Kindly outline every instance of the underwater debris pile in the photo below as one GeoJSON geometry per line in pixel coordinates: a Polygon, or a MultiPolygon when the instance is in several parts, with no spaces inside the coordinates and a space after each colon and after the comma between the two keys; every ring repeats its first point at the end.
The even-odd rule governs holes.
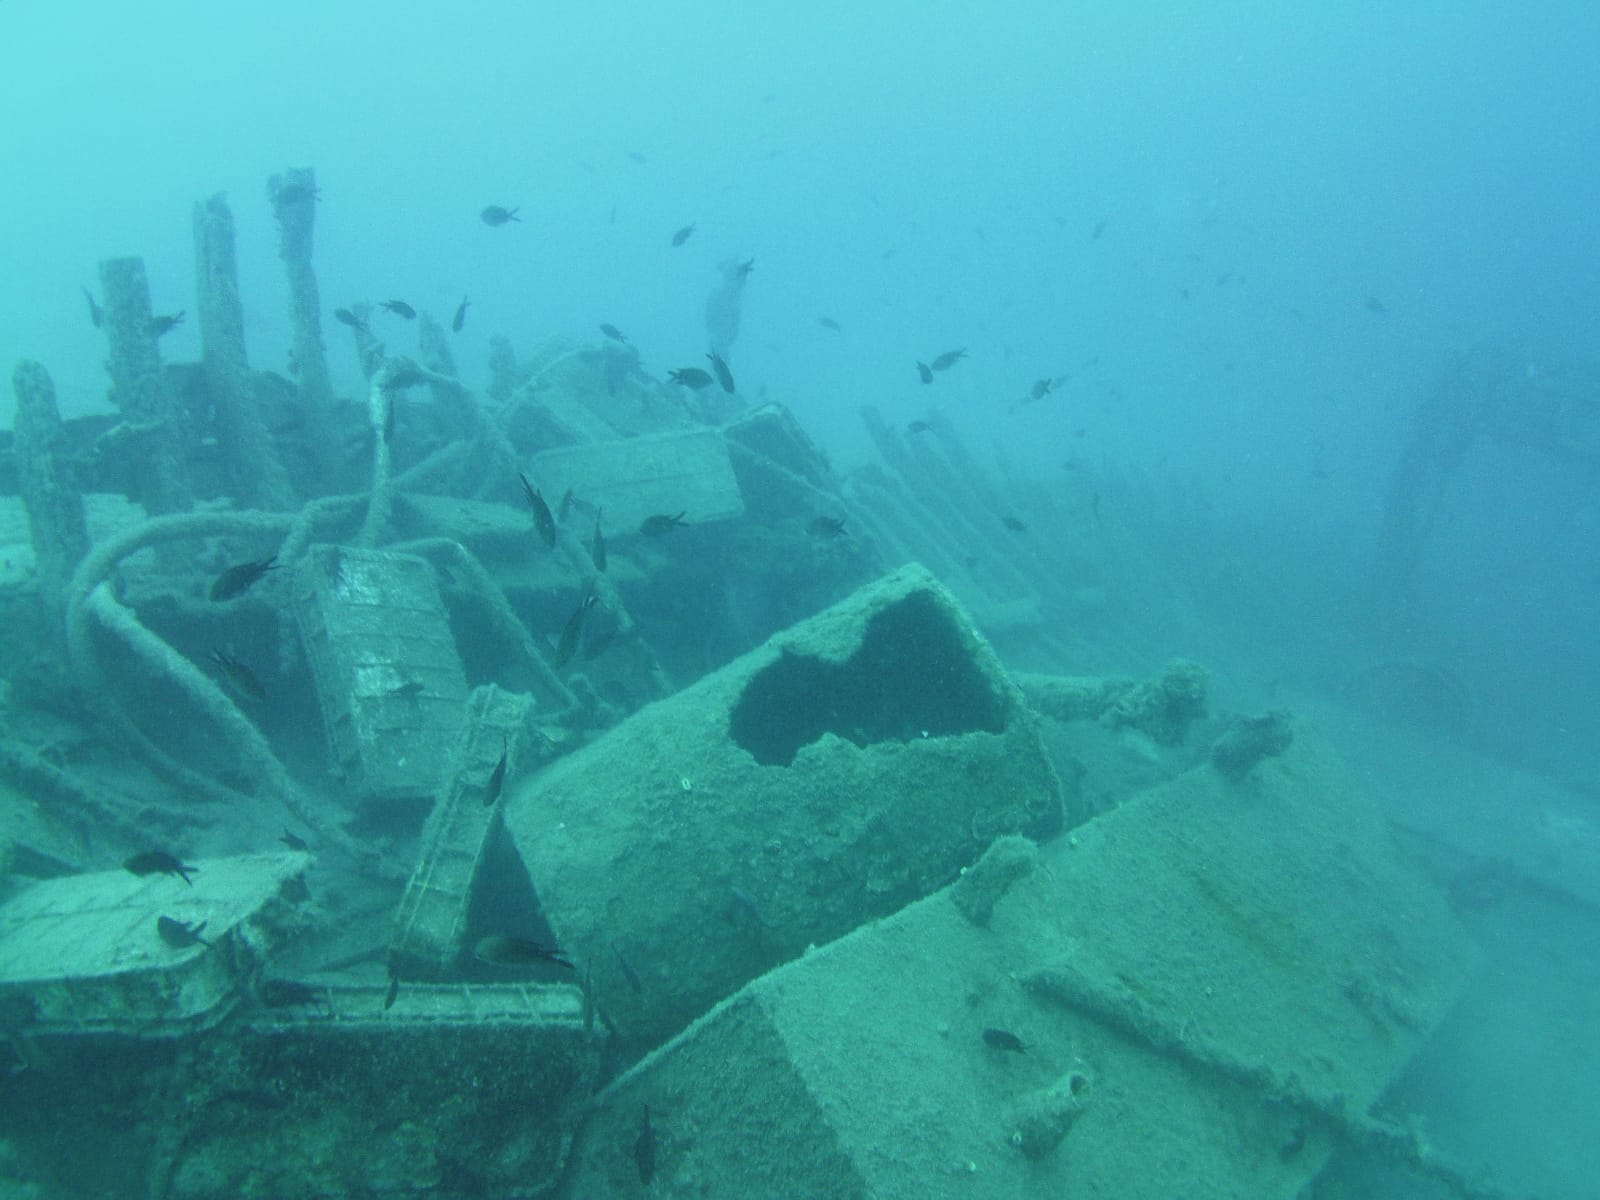
{"type": "MultiPolygon", "coordinates": [[[[865,414],[885,463],[841,477],[782,406],[749,406],[729,361],[754,260],[728,260],[706,310],[711,353],[658,378],[618,327],[602,322],[598,340],[491,341],[484,395],[465,382],[449,335],[467,324],[466,296],[447,323],[399,296],[330,310],[366,391],[341,397],[333,384],[311,244],[321,195],[312,170],[274,174],[267,187],[288,284],[292,349],[287,374],[249,364],[230,206],[218,195],[194,206],[199,363],[166,362],[161,340],[183,313],[155,314],[140,259],[108,259],[90,308],[109,345],[114,417],[61,422],[43,366],[19,365],[13,461],[37,576],[0,594],[8,638],[0,804],[23,794],[42,815],[5,838],[14,902],[0,907],[0,946],[40,937],[61,896],[112,895],[81,918],[105,953],[94,960],[3,957],[0,1023],[23,1068],[7,1079],[31,1167],[60,1194],[412,1196],[634,1192],[695,1186],[709,1194],[822,1194],[853,1170],[887,1192],[963,1159],[1012,1182],[1022,1170],[1073,1172],[1114,1141],[1094,1093],[1106,1079],[1145,1102],[1196,1060],[1170,992],[1198,962],[1188,949],[1147,975],[1098,937],[1119,922],[1146,922],[1138,947],[1155,955],[1170,921],[1142,848],[1173,849],[1153,819],[1115,845],[1060,780],[1042,727],[1085,719],[1177,748],[1206,713],[1206,672],[1181,661],[1156,682],[1009,676],[979,624],[1059,650],[1049,617],[1090,602],[1063,510],[979,469],[946,422],[896,428],[865,414]],[[104,1102],[73,1107],[51,1060],[87,1070],[86,1021],[118,1051],[96,1061],[104,1102]],[[112,1139],[139,1166],[137,1185],[105,1180],[74,1148],[112,1139]],[[929,1118],[905,1097],[938,1095],[939,1164],[905,1124],[929,1118]],[[1032,985],[1069,960],[1083,986],[1076,1002],[1032,985]],[[793,1120],[727,1100],[734,1078],[793,1120]],[[1148,1016],[1116,1050],[1114,1009],[1148,1016]],[[882,1155],[880,1137],[906,1140],[904,1162],[882,1155]],[[94,518],[112,492],[127,500],[108,523],[94,518]],[[933,1085],[914,1072],[933,1053],[943,1068],[933,1085]]],[[[1349,1035],[1373,1052],[1362,1087],[1388,1076],[1437,1015],[1454,965],[1441,961],[1416,992],[1329,1026],[1418,1014],[1412,1027],[1349,1035]]],[[[1225,769],[1182,776],[1211,808],[1161,797],[1197,825],[1238,815],[1225,769]]],[[[1259,947],[1216,920],[1198,927],[1240,971],[1261,969],[1259,947]]],[[[1328,1139],[1301,1135],[1306,1145],[1264,1161],[1298,1183],[1313,1173],[1328,1139]]],[[[490,238],[517,236],[515,206],[478,210],[490,238]]],[[[1212,1084],[1186,1076],[1178,1092],[1210,1112],[1212,1084]]],[[[933,357],[926,380],[966,357],[954,349],[933,357]]],[[[1254,1093],[1227,1116],[1262,1121],[1254,1093]]],[[[1232,1146],[1240,1178],[1262,1158],[1232,1146]]]]}

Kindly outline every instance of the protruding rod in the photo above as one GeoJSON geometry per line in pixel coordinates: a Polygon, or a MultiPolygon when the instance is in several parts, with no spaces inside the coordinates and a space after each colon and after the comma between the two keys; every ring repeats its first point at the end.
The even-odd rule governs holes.
{"type": "Polygon", "coordinates": [[[45,368],[37,362],[24,360],[15,367],[12,380],[16,399],[15,446],[20,492],[28,515],[41,596],[51,613],[64,613],[65,588],[73,570],[89,548],[83,501],[62,460],[64,430],[59,414],[53,382],[45,368]]]}
{"type": "Polygon", "coordinates": [[[276,454],[260,412],[248,365],[243,310],[238,287],[233,216],[224,196],[219,193],[195,205],[193,217],[195,244],[197,307],[202,343],[202,360],[217,427],[218,440],[232,492],[243,507],[269,509],[291,508],[294,499],[289,480],[276,454]]]}
{"type": "Polygon", "coordinates": [[[192,491],[183,468],[185,456],[180,406],[165,377],[157,342],[162,329],[153,318],[144,263],[139,257],[104,259],[99,269],[104,305],[102,328],[108,338],[110,353],[107,365],[112,381],[111,399],[123,416],[123,434],[132,439],[139,500],[152,516],[187,510],[192,506],[192,491]]]}
{"type": "Polygon", "coordinates": [[[319,476],[327,480],[334,437],[331,416],[333,393],[321,331],[320,294],[312,262],[313,238],[318,191],[313,168],[290,168],[269,178],[268,193],[280,231],[279,255],[285,267],[289,291],[292,351],[297,368],[303,421],[313,453],[319,456],[319,476]]]}

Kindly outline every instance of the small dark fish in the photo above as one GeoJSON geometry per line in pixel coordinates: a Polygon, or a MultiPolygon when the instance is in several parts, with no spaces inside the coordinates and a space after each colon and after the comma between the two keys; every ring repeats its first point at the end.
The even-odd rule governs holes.
{"type": "Polygon", "coordinates": [[[907,433],[918,434],[931,431],[933,427],[931,422],[919,419],[907,423],[906,430],[907,433]]]}
{"type": "Polygon", "coordinates": [[[708,386],[714,381],[711,374],[694,366],[669,371],[668,377],[671,382],[699,390],[708,386]]]}
{"type": "Polygon", "coordinates": [[[587,612],[598,602],[598,598],[592,591],[583,600],[567,621],[560,636],[554,655],[553,664],[559,670],[568,664],[579,646],[587,612]]]}
{"type": "Polygon", "coordinates": [[[151,318],[149,328],[151,335],[158,338],[163,336],[184,322],[185,316],[185,311],[181,310],[175,314],[158,315],[151,318]]]}
{"type": "Polygon", "coordinates": [[[1378,297],[1369,295],[1365,298],[1364,307],[1367,311],[1381,315],[1389,313],[1389,309],[1378,297]]]}
{"type": "Polygon", "coordinates": [[[265,690],[253,672],[246,665],[215,648],[211,653],[212,662],[217,666],[227,684],[243,697],[258,702],[264,701],[266,697],[265,690]]]}
{"type": "Polygon", "coordinates": [[[176,875],[182,878],[186,884],[193,884],[188,872],[198,870],[193,866],[184,864],[180,859],[164,851],[148,851],[130,857],[123,863],[124,869],[137,876],[146,876],[156,874],[176,875]]]}
{"type": "Polygon", "coordinates": [[[184,323],[186,313],[183,309],[174,314],[155,315],[150,319],[149,330],[153,336],[159,338],[184,323]]]}
{"type": "Polygon", "coordinates": [[[390,697],[403,698],[413,698],[422,694],[427,687],[423,682],[416,680],[409,680],[390,689],[385,694],[390,697]]]}
{"type": "Polygon", "coordinates": [[[737,265],[735,269],[735,276],[738,281],[742,283],[753,270],[754,261],[753,258],[737,265]]]}
{"type": "Polygon", "coordinates": [[[338,308],[333,311],[334,318],[341,323],[355,329],[362,330],[366,329],[366,323],[351,310],[346,308],[338,308]]]}
{"type": "Polygon", "coordinates": [[[548,948],[528,939],[502,935],[490,935],[479,940],[474,947],[473,955],[481,961],[500,967],[524,967],[542,965],[553,965],[575,970],[575,966],[560,948],[548,948]]]}
{"type": "Polygon", "coordinates": [[[324,998],[324,993],[316,987],[297,980],[270,977],[261,979],[257,989],[257,996],[263,1005],[270,1008],[295,1007],[320,1003],[324,998]]]}
{"type": "Polygon", "coordinates": [[[556,513],[557,522],[564,525],[577,500],[573,488],[569,486],[564,492],[556,513]]]}
{"type": "Polygon", "coordinates": [[[214,649],[211,655],[212,662],[218,669],[227,685],[240,697],[256,703],[264,702],[267,697],[266,690],[252,669],[241,661],[214,649]]]}
{"type": "Polygon", "coordinates": [[[212,944],[199,935],[206,925],[204,920],[191,925],[163,915],[158,917],[157,928],[161,938],[170,948],[183,949],[197,945],[206,946],[212,944]]]}
{"type": "Polygon", "coordinates": [[[1018,1036],[1006,1030],[991,1027],[987,1027],[982,1032],[982,1038],[987,1045],[994,1049],[1022,1054],[1026,1052],[1024,1045],[1018,1036]]]}
{"type": "Polygon", "coordinates": [[[658,514],[647,517],[641,524],[639,528],[640,533],[647,536],[657,537],[665,535],[685,524],[684,520],[685,512],[681,512],[675,515],[658,514]]]}
{"type": "Polygon", "coordinates": [[[920,380],[924,384],[932,384],[934,377],[932,370],[927,365],[920,361],[917,361],[916,366],[920,380]]]}
{"type": "Polygon", "coordinates": [[[966,356],[966,351],[962,349],[942,353],[933,360],[931,366],[933,371],[943,371],[948,369],[966,356]]]}
{"type": "Polygon", "coordinates": [[[464,327],[467,311],[470,306],[470,299],[464,296],[454,313],[451,325],[452,332],[460,333],[464,327]]]}
{"type": "Polygon", "coordinates": [[[1109,223],[1109,218],[1097,222],[1092,231],[1091,236],[1091,240],[1099,240],[1105,231],[1109,223]]]}
{"type": "Polygon", "coordinates": [[[607,565],[607,549],[600,521],[600,515],[597,510],[594,529],[590,544],[591,559],[597,571],[605,572],[607,565]]]}
{"type": "Polygon", "coordinates": [[[835,332],[843,332],[840,324],[835,320],[827,316],[821,316],[818,323],[825,328],[835,332]]]}
{"type": "Polygon", "coordinates": [[[532,509],[536,526],[541,539],[549,548],[553,548],[556,542],[556,522],[540,491],[531,484],[525,475],[518,474],[532,509]]]}
{"type": "Polygon", "coordinates": [[[624,345],[631,344],[626,336],[618,329],[615,326],[608,323],[602,323],[599,328],[603,335],[608,338],[624,345]]]}
{"type": "Polygon", "coordinates": [[[810,522],[807,527],[807,532],[813,536],[830,538],[839,536],[845,532],[846,518],[841,517],[835,518],[819,515],[810,522]]]}
{"type": "Polygon", "coordinates": [[[641,1126],[633,1145],[633,1154],[641,1184],[648,1186],[652,1181],[657,1167],[657,1137],[651,1121],[649,1105],[643,1107],[641,1126]]]}
{"type": "Polygon", "coordinates": [[[1047,378],[1043,378],[1036,381],[1030,389],[1029,396],[1030,400],[1036,401],[1049,394],[1052,389],[1054,380],[1047,378]]]}
{"type": "Polygon", "coordinates": [[[484,801],[485,807],[493,806],[499,798],[503,790],[507,770],[509,754],[509,739],[503,736],[503,751],[485,787],[484,801]]]}
{"type": "Polygon", "coordinates": [[[415,309],[405,301],[391,299],[380,303],[379,307],[407,320],[414,319],[417,314],[415,309]]]}
{"type": "Polygon", "coordinates": [[[93,295],[87,288],[82,288],[83,292],[88,304],[89,313],[92,324],[97,328],[101,328],[103,321],[103,310],[93,295]]]}
{"type": "Polygon", "coordinates": [[[1000,518],[1002,523],[1008,530],[1019,533],[1028,532],[1028,525],[1016,517],[1008,514],[1000,518]]]}
{"type": "Polygon", "coordinates": [[[696,231],[697,227],[696,223],[691,223],[679,229],[673,236],[671,240],[671,244],[674,248],[680,247],[690,239],[696,231]]]}
{"type": "Polygon", "coordinates": [[[266,559],[242,563],[229,567],[216,578],[209,591],[209,599],[214,602],[226,601],[241,595],[261,579],[267,572],[277,568],[276,555],[266,559]]]}
{"type": "Polygon", "coordinates": [[[483,223],[491,227],[499,227],[511,222],[520,222],[520,218],[516,215],[519,210],[517,207],[509,208],[497,205],[491,205],[484,208],[480,213],[480,218],[483,223]]]}
{"type": "Polygon", "coordinates": [[[719,353],[714,350],[707,354],[707,359],[711,362],[716,378],[725,392],[731,394],[735,392],[735,382],[730,369],[719,353]]]}
{"type": "Polygon", "coordinates": [[[401,981],[398,976],[391,974],[389,984],[384,998],[382,1007],[385,1012],[389,1011],[394,1005],[397,999],[401,981]]]}
{"type": "Polygon", "coordinates": [[[279,841],[291,850],[299,852],[309,852],[310,847],[306,840],[286,828],[279,841]]]}
{"type": "Polygon", "coordinates": [[[645,156],[639,152],[630,150],[625,152],[625,156],[628,160],[636,165],[642,166],[646,164],[647,160],[645,156]]]}
{"type": "Polygon", "coordinates": [[[644,990],[642,981],[636,970],[624,955],[619,947],[613,945],[614,952],[623,975],[632,990],[637,994],[643,995],[644,990]]]}

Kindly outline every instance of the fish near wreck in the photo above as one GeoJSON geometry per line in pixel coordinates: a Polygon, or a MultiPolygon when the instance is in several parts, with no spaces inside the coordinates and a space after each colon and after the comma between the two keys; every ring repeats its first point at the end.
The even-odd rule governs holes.
{"type": "Polygon", "coordinates": [[[990,1027],[985,1027],[982,1032],[983,1041],[991,1048],[1007,1052],[1022,1054],[1026,1052],[1024,1044],[1017,1035],[1005,1029],[990,1027]]]}
{"type": "Polygon", "coordinates": [[[600,521],[600,514],[597,509],[594,528],[590,544],[590,550],[591,560],[597,571],[605,572],[608,560],[607,549],[600,521]]]}
{"type": "Polygon", "coordinates": [[[521,968],[544,965],[553,965],[575,971],[575,965],[560,948],[546,947],[530,939],[503,935],[490,935],[480,939],[474,946],[474,957],[491,965],[508,968],[521,968]]]}
{"type": "Polygon", "coordinates": [[[560,636],[554,655],[553,664],[559,670],[570,662],[580,643],[587,614],[598,601],[597,595],[591,591],[583,600],[567,621],[560,636]]]}
{"type": "Polygon", "coordinates": [[[499,205],[490,205],[482,209],[479,215],[482,222],[491,227],[499,227],[512,222],[520,222],[520,218],[516,215],[520,209],[516,207],[507,208],[499,205]]]}
{"type": "Polygon", "coordinates": [[[197,870],[195,866],[184,864],[179,858],[165,851],[153,850],[133,855],[123,863],[124,869],[137,876],[143,877],[155,874],[163,874],[179,876],[187,884],[193,885],[189,873],[197,870]]]}
{"type": "Polygon", "coordinates": [[[663,536],[684,525],[685,510],[675,515],[657,514],[647,517],[640,525],[639,532],[646,536],[656,537],[663,536]]]}
{"type": "Polygon", "coordinates": [[[534,515],[535,525],[541,539],[549,549],[555,546],[557,533],[555,519],[540,490],[532,485],[525,475],[519,473],[519,478],[534,515]]]}
{"type": "Polygon", "coordinates": [[[218,649],[213,649],[210,656],[212,662],[217,667],[225,682],[234,692],[244,698],[257,702],[263,702],[266,698],[265,690],[252,670],[241,662],[218,649]]]}
{"type": "Polygon", "coordinates": [[[455,311],[451,325],[452,332],[459,333],[464,327],[467,311],[470,306],[470,299],[464,296],[455,311]]]}
{"type": "Polygon", "coordinates": [[[207,922],[201,921],[191,924],[163,915],[157,919],[157,931],[163,942],[173,949],[185,949],[196,945],[209,947],[211,943],[200,935],[207,922]]]}
{"type": "Polygon", "coordinates": [[[964,348],[939,354],[932,362],[931,367],[933,371],[945,371],[967,356],[964,348]]]}
{"type": "Polygon", "coordinates": [[[707,359],[712,365],[713,371],[722,389],[729,394],[734,394],[736,390],[735,382],[730,369],[722,356],[717,351],[713,350],[706,355],[707,359]]]}
{"type": "Polygon", "coordinates": [[[149,331],[153,337],[159,338],[183,323],[186,314],[183,309],[174,314],[158,315],[151,318],[149,324],[149,331]]]}
{"type": "Polygon", "coordinates": [[[675,248],[680,247],[688,241],[697,230],[697,224],[692,222],[678,229],[671,238],[671,246],[675,248]]]}
{"type": "Polygon", "coordinates": [[[710,385],[713,381],[712,375],[703,369],[692,367],[686,367],[669,371],[668,378],[670,382],[696,390],[700,390],[710,385]]]}
{"type": "Polygon", "coordinates": [[[916,367],[921,383],[925,384],[931,384],[934,380],[933,372],[928,365],[920,361],[916,361],[916,367]]]}
{"type": "Polygon", "coordinates": [[[404,301],[392,299],[380,302],[379,307],[404,319],[409,320],[415,319],[417,313],[413,306],[404,301]]]}
{"type": "Polygon", "coordinates": [[[484,801],[485,807],[492,807],[502,795],[508,766],[509,754],[509,743],[508,738],[503,737],[503,751],[486,784],[484,801]]]}
{"type": "Polygon", "coordinates": [[[241,595],[256,583],[268,572],[278,568],[275,555],[264,559],[237,564],[226,569],[214,580],[209,592],[209,599],[213,602],[223,602],[241,595]]]}

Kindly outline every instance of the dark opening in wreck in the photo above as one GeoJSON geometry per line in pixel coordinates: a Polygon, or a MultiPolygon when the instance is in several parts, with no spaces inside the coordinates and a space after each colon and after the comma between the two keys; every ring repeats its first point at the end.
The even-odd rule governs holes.
{"type": "Polygon", "coordinates": [[[845,662],[835,662],[785,649],[778,660],[752,678],[730,716],[730,736],[762,765],[790,766],[799,750],[830,732],[861,746],[877,742],[980,732],[1000,733],[1005,727],[1005,708],[974,662],[948,612],[925,592],[915,592],[873,616],[857,649],[845,662]]]}

